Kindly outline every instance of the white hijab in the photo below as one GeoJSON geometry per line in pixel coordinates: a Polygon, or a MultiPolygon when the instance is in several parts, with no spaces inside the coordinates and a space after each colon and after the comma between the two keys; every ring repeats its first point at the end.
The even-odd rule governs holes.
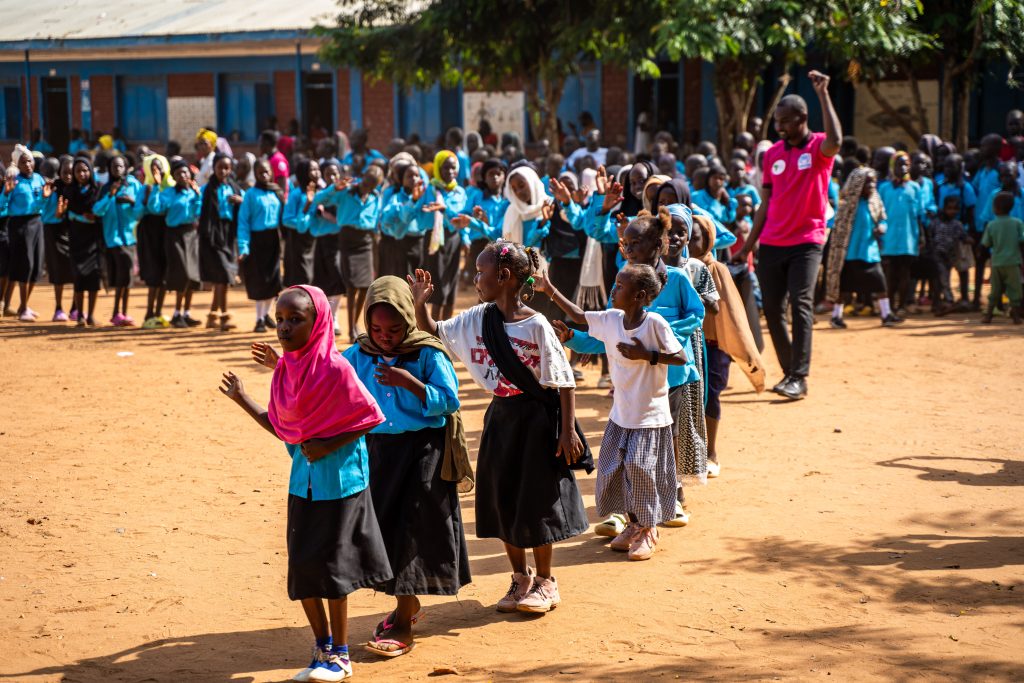
{"type": "Polygon", "coordinates": [[[523,239],[523,222],[536,219],[540,216],[544,205],[548,198],[544,190],[543,184],[535,171],[527,166],[523,166],[515,169],[509,174],[504,186],[504,197],[510,202],[504,216],[502,231],[502,239],[521,244],[523,239]],[[521,201],[512,190],[510,180],[517,175],[521,176],[528,183],[531,198],[529,203],[521,201]]]}
{"type": "Polygon", "coordinates": [[[24,145],[20,144],[16,144],[11,155],[11,162],[5,174],[9,177],[15,177],[20,173],[18,165],[21,157],[24,156],[32,156],[32,152],[24,145]]]}

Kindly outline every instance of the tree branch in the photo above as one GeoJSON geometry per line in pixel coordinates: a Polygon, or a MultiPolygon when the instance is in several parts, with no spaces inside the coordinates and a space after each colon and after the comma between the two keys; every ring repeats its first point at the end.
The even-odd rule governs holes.
{"type": "Polygon", "coordinates": [[[870,80],[866,80],[862,81],[871,95],[886,114],[896,120],[900,127],[910,135],[913,140],[917,140],[921,137],[921,132],[915,129],[910,121],[908,121],[906,116],[894,108],[882,95],[874,81],[870,80]]]}
{"type": "Polygon", "coordinates": [[[784,70],[783,75],[778,78],[779,84],[767,109],[763,120],[761,134],[761,139],[767,139],[769,128],[774,112],[786,89],[792,80],[792,76],[788,73],[791,65],[788,61],[784,65],[784,70]]]}

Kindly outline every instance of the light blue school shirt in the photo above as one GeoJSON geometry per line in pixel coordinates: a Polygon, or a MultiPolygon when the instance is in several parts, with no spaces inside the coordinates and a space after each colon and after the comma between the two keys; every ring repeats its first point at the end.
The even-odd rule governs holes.
{"type": "Polygon", "coordinates": [[[828,199],[833,209],[833,215],[828,220],[826,226],[830,229],[834,226],[835,218],[839,203],[840,195],[840,187],[838,182],[833,178],[829,181],[828,194],[828,199]]]}
{"type": "Polygon", "coordinates": [[[381,228],[383,233],[397,239],[401,239],[411,236],[422,236],[433,227],[433,214],[421,210],[428,202],[430,194],[426,191],[419,200],[414,202],[409,194],[403,189],[395,194],[390,203],[382,213],[381,228]]]}
{"type": "Polygon", "coordinates": [[[471,161],[468,155],[463,150],[459,149],[455,153],[459,163],[459,169],[457,177],[458,183],[464,187],[468,185],[471,177],[471,161]]]}
{"type": "Polygon", "coordinates": [[[46,201],[42,194],[45,180],[40,174],[34,172],[30,177],[19,173],[16,177],[16,184],[10,193],[0,191],[0,208],[5,209],[8,216],[12,217],[36,215],[40,214],[46,201]]]}
{"type": "MultiPolygon", "coordinates": [[[[878,263],[881,259],[878,241],[874,236],[875,224],[870,214],[867,199],[861,198],[858,203],[847,249],[846,260],[857,260],[872,263],[878,263]]],[[[883,221],[880,226],[884,227],[886,225],[883,221]]]]}
{"type": "MultiPolygon", "coordinates": [[[[666,265],[667,282],[659,294],[645,310],[660,314],[669,324],[675,336],[683,347],[688,362],[681,366],[672,365],[668,366],[668,386],[674,387],[695,382],[700,379],[700,372],[696,366],[689,340],[693,333],[702,326],[705,314],[704,305],[686,273],[682,269],[666,265]]],[[[583,332],[577,330],[566,345],[572,350],[584,354],[592,354],[605,353],[604,343],[583,332]]]]}
{"type": "MultiPolygon", "coordinates": [[[[222,182],[215,188],[216,197],[216,201],[218,217],[222,219],[229,220],[234,219],[234,208],[230,201],[230,197],[236,194],[230,185],[222,182]]],[[[207,185],[200,186],[200,199],[204,195],[207,185]]]]}
{"type": "Polygon", "coordinates": [[[41,153],[45,156],[53,155],[54,150],[53,146],[44,140],[41,140],[31,145],[31,151],[37,151],[41,153]]]}
{"type": "Polygon", "coordinates": [[[102,218],[104,239],[108,248],[131,246],[136,243],[135,234],[135,228],[138,221],[135,209],[136,196],[142,186],[134,177],[129,177],[118,189],[117,193],[113,197],[107,192],[103,192],[101,197],[95,203],[93,207],[93,214],[102,218]],[[128,204],[117,202],[118,198],[127,198],[132,201],[128,204]]]}
{"type": "Polygon", "coordinates": [[[367,353],[357,345],[352,345],[342,354],[354,368],[361,381],[377,402],[387,420],[374,428],[371,433],[382,434],[397,434],[429,428],[445,427],[447,416],[459,409],[458,390],[458,380],[452,363],[443,352],[432,348],[422,348],[415,360],[406,360],[401,357],[388,359],[367,353]],[[426,401],[422,401],[413,393],[403,388],[380,385],[376,380],[375,368],[378,362],[391,366],[397,366],[406,370],[424,384],[426,401]]]}
{"type": "Polygon", "coordinates": [[[368,453],[364,436],[314,462],[310,463],[301,452],[301,445],[285,443],[286,448],[292,460],[289,482],[289,494],[305,499],[311,491],[313,501],[332,500],[348,497],[365,489],[369,482],[368,453]]]}
{"type": "MultiPolygon", "coordinates": [[[[997,194],[1002,191],[1001,187],[991,192],[987,199],[979,205],[980,210],[976,219],[976,223],[980,231],[984,231],[987,224],[996,218],[993,207],[993,201],[997,194]]],[[[1014,202],[1008,216],[1024,221],[1024,193],[1017,187],[1014,196],[1014,202]]]]}
{"type": "Polygon", "coordinates": [[[698,190],[692,194],[691,203],[696,206],[706,211],[720,223],[724,225],[735,221],[735,217],[737,202],[735,198],[730,197],[728,206],[724,205],[705,190],[698,190]]]}
{"type": "Polygon", "coordinates": [[[381,194],[375,190],[364,197],[360,197],[358,188],[355,186],[339,191],[332,185],[317,193],[314,199],[314,203],[325,203],[335,205],[337,214],[337,225],[345,227],[351,227],[365,231],[373,231],[377,229],[381,211],[381,194]]]}
{"type": "Polygon", "coordinates": [[[54,225],[62,223],[64,219],[57,217],[57,211],[60,195],[55,188],[49,198],[44,199],[44,203],[41,212],[41,216],[43,224],[54,225]]]}
{"type": "Polygon", "coordinates": [[[151,196],[160,192],[159,187],[151,185],[142,184],[136,194],[135,210],[136,218],[140,220],[144,215],[161,215],[153,211],[149,208],[147,193],[151,198],[151,196]]]}
{"type": "Polygon", "coordinates": [[[168,228],[174,228],[193,224],[198,218],[201,207],[201,195],[190,187],[180,192],[173,186],[158,192],[151,192],[147,205],[148,210],[154,214],[166,216],[165,221],[168,228]]]}
{"type": "Polygon", "coordinates": [[[999,179],[998,167],[990,168],[982,165],[971,179],[971,184],[975,192],[975,196],[979,200],[986,198],[995,190],[1001,187],[999,179]]]}
{"type": "Polygon", "coordinates": [[[881,255],[886,256],[916,256],[919,252],[921,209],[920,186],[912,180],[905,182],[898,186],[887,180],[878,185],[878,191],[886,211],[887,230],[881,241],[881,255]]]}
{"type": "MultiPolygon", "coordinates": [[[[464,211],[467,203],[467,197],[465,188],[457,186],[450,191],[445,191],[430,184],[424,193],[424,197],[429,197],[427,204],[437,201],[442,201],[446,204],[443,212],[444,222],[444,230],[449,233],[456,231],[456,228],[451,224],[451,220],[464,211]]],[[[431,229],[434,224],[431,218],[431,229]]]]}
{"type": "MultiPolygon", "coordinates": [[[[364,155],[364,165],[362,169],[358,169],[357,172],[361,174],[366,170],[373,160],[378,159],[387,160],[387,158],[377,150],[373,149],[367,149],[364,155]]],[[[349,151],[342,160],[342,165],[351,165],[353,161],[353,152],[349,151]]]]}
{"type": "Polygon", "coordinates": [[[474,192],[469,193],[463,213],[472,216],[468,229],[471,239],[486,239],[492,241],[500,237],[505,211],[511,202],[500,195],[486,195],[476,188],[474,192]],[[475,206],[481,206],[488,218],[487,224],[471,215],[475,206]],[[496,237],[494,232],[496,225],[497,229],[496,237]]]}
{"type": "Polygon", "coordinates": [[[735,199],[740,195],[746,195],[752,197],[753,207],[756,209],[759,205],[761,201],[760,194],[754,186],[750,184],[744,184],[735,188],[725,186],[730,197],[735,199]]]}
{"type": "Polygon", "coordinates": [[[70,142],[68,151],[69,155],[73,157],[83,151],[87,149],[87,143],[86,143],[79,139],[80,140],[74,140],[70,142]]]}
{"type": "Polygon", "coordinates": [[[931,216],[936,214],[939,211],[936,205],[935,190],[935,183],[930,177],[922,176],[916,182],[920,185],[921,191],[920,193],[922,217],[923,222],[927,225],[931,216]]]}
{"type": "Polygon", "coordinates": [[[955,195],[961,198],[960,204],[961,210],[960,219],[965,224],[965,229],[970,230],[965,220],[965,214],[966,210],[976,206],[977,202],[976,194],[972,185],[965,181],[960,186],[943,181],[938,185],[937,204],[938,210],[941,211],[944,205],[945,198],[950,195],[955,195]]]}
{"type": "Polygon", "coordinates": [[[283,204],[274,191],[256,188],[251,188],[246,193],[240,206],[238,217],[237,242],[240,255],[248,255],[251,233],[276,230],[279,224],[283,204]]]}
{"type": "MultiPolygon", "coordinates": [[[[284,206],[281,218],[281,224],[292,229],[301,234],[306,234],[310,232],[310,218],[304,209],[307,199],[306,192],[293,185],[288,194],[284,206]]],[[[318,192],[310,206],[311,212],[316,210],[318,192]]]]}

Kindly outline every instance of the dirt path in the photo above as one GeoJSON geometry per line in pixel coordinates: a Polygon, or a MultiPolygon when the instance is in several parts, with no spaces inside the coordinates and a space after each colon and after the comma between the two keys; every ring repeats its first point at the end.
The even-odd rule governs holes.
{"type": "MultiPolygon", "coordinates": [[[[875,320],[853,319],[847,333],[817,327],[810,400],[787,405],[753,393],[737,371],[724,400],[721,478],[687,495],[693,518],[689,528],[665,531],[659,552],[650,563],[629,563],[590,533],[559,545],[555,557],[564,605],[542,619],[497,614],[492,606],[507,587],[509,570],[498,542],[469,537],[474,582],[456,599],[429,599],[416,651],[395,661],[381,661],[354,648],[356,675],[361,680],[417,680],[445,666],[459,671],[448,680],[855,680],[1021,680],[1024,643],[1024,536],[1022,436],[1024,333],[1004,320],[984,327],[975,318],[916,318],[898,330],[881,329],[875,320]]],[[[253,396],[266,397],[271,375],[246,360],[252,333],[148,332],[27,325],[0,322],[0,394],[4,408],[0,424],[0,681],[273,681],[286,679],[307,661],[310,636],[300,608],[286,599],[284,529],[288,460],[283,448],[215,390],[221,370],[240,372],[253,396]]],[[[591,369],[578,395],[579,414],[596,448],[610,404],[591,369]]],[[[391,604],[388,597],[361,590],[350,600],[352,646],[362,642],[391,604]]],[[[473,453],[487,400],[459,366],[463,403],[473,453]]],[[[594,523],[594,476],[580,482],[594,523]]],[[[472,497],[463,499],[468,531],[473,532],[472,497]]],[[[44,286],[33,302],[41,311],[50,292],[44,286]]],[[[770,382],[780,376],[771,358],[770,382]]]]}

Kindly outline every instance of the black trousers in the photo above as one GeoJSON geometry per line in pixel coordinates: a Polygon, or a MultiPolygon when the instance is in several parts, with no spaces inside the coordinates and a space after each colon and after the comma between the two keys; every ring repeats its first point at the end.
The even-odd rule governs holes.
{"type": "Polygon", "coordinates": [[[805,378],[809,373],[812,343],[812,329],[814,320],[813,301],[814,289],[822,256],[823,246],[819,244],[801,244],[782,247],[762,245],[759,251],[757,273],[762,292],[763,306],[769,332],[782,370],[787,376],[805,378]],[[786,319],[787,298],[792,308],[792,338],[786,319]]]}
{"type": "Polygon", "coordinates": [[[909,286],[910,282],[911,270],[915,257],[907,255],[889,256],[883,258],[883,264],[887,285],[887,295],[890,300],[893,310],[907,307],[909,303],[913,302],[912,290],[909,286]],[[912,293],[908,301],[908,289],[912,293]]]}

